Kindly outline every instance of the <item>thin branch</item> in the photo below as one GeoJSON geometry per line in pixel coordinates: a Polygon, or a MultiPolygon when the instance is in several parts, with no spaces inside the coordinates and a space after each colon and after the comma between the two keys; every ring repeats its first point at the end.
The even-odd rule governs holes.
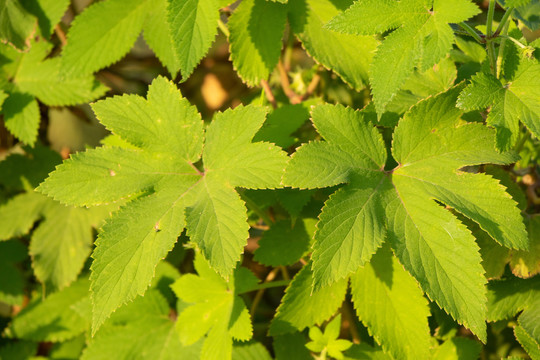
{"type": "MultiPolygon", "coordinates": [[[[258,306],[261,300],[265,290],[265,288],[260,288],[262,289],[259,289],[254,298],[252,305],[250,309],[251,316],[253,317],[258,306]]],[[[276,276],[280,269],[281,268],[277,267],[270,271],[265,280],[264,283],[268,283],[272,281],[276,276]]]]}
{"type": "Polygon", "coordinates": [[[267,99],[275,110],[277,107],[277,103],[272,91],[267,81],[265,80],[261,80],[261,86],[263,89],[265,93],[267,99]]]}
{"type": "Polygon", "coordinates": [[[304,100],[308,99],[315,91],[317,87],[320,82],[321,78],[320,73],[319,75],[318,73],[314,75],[311,81],[308,85],[306,92],[301,98],[304,100]]]}
{"type": "Polygon", "coordinates": [[[67,39],[65,34],[63,30],[60,26],[60,24],[57,24],[54,29],[55,33],[59,39],[63,47],[64,46],[67,44],[67,39]]]}
{"type": "Polygon", "coordinates": [[[466,31],[466,33],[473,37],[477,42],[482,44],[486,42],[485,41],[476,31],[476,30],[469,25],[464,22],[460,22],[462,23],[459,23],[459,26],[466,31]]]}
{"type": "Polygon", "coordinates": [[[354,312],[351,305],[348,300],[345,300],[342,306],[341,311],[343,315],[344,319],[348,325],[348,330],[353,340],[353,343],[358,344],[361,342],[360,335],[356,323],[354,312]]]}
{"type": "Polygon", "coordinates": [[[511,14],[514,9],[513,7],[509,7],[506,11],[498,26],[493,35],[496,36],[497,36],[502,32],[504,27],[507,23],[508,19],[510,18],[511,14]]]}
{"type": "Polygon", "coordinates": [[[297,104],[301,102],[301,98],[302,97],[297,94],[290,88],[290,84],[289,80],[288,75],[281,60],[281,58],[278,63],[278,68],[280,75],[280,79],[282,87],[283,90],[285,94],[289,99],[292,105],[293,104],[297,104]]]}
{"type": "Polygon", "coordinates": [[[230,33],[227,27],[220,18],[219,20],[218,18],[218,27],[227,38],[229,38],[230,34],[230,33]]]}

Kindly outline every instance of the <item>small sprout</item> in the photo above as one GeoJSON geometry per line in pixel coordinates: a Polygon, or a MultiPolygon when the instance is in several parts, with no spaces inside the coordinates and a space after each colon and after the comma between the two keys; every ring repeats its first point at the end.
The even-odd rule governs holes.
{"type": "Polygon", "coordinates": [[[343,353],[342,352],[348,349],[352,346],[352,342],[342,339],[338,339],[341,325],[341,313],[328,323],[323,333],[318,327],[311,327],[309,330],[309,336],[312,341],[306,344],[306,347],[310,350],[316,353],[320,353],[319,360],[325,360],[328,354],[332,358],[340,360],[344,358],[343,353]]]}

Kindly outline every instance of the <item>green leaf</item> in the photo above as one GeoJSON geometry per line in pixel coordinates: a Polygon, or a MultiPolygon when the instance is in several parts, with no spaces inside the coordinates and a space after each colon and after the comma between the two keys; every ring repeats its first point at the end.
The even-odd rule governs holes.
{"type": "Polygon", "coordinates": [[[31,95],[18,92],[15,92],[10,94],[8,98],[3,102],[2,110],[4,117],[4,123],[8,131],[24,143],[33,147],[37,139],[40,118],[39,107],[37,102],[31,95]]]}
{"type": "Polygon", "coordinates": [[[390,356],[383,352],[380,347],[373,347],[365,343],[360,344],[353,344],[353,346],[344,353],[344,359],[347,360],[388,360],[392,359],[390,356]]]}
{"type": "Polygon", "coordinates": [[[34,300],[15,317],[7,331],[10,337],[28,340],[54,342],[61,342],[72,338],[82,333],[87,329],[89,324],[70,307],[89,295],[88,290],[89,282],[83,278],[71,285],[71,286],[49,296],[43,300],[34,300]]]}
{"type": "Polygon", "coordinates": [[[284,178],[284,184],[302,188],[326,187],[345,182],[350,183],[336,192],[326,203],[322,211],[315,236],[313,257],[314,287],[325,286],[354,272],[369,259],[384,240],[386,234],[383,223],[377,219],[377,215],[382,213],[380,194],[388,185],[381,171],[386,161],[385,149],[382,138],[361,113],[341,106],[322,105],[315,108],[312,112],[313,123],[326,142],[313,142],[298,148],[291,160],[284,178]]]}
{"type": "Polygon", "coordinates": [[[291,358],[298,360],[312,360],[313,358],[310,353],[310,352],[305,346],[306,339],[302,333],[298,332],[295,332],[286,334],[273,337],[273,346],[276,360],[287,360],[291,358]]]}
{"type": "Polygon", "coordinates": [[[313,274],[310,268],[312,263],[307,263],[294,278],[290,285],[286,289],[285,294],[270,327],[269,334],[273,336],[302,330],[315,324],[319,325],[333,315],[339,307],[343,301],[347,288],[348,279],[342,279],[336,282],[332,285],[318,290],[311,287],[313,274]]]}
{"type": "Polygon", "coordinates": [[[270,74],[277,64],[281,53],[283,34],[287,17],[286,6],[265,0],[246,0],[241,2],[229,19],[228,25],[230,33],[231,58],[234,66],[240,77],[250,86],[258,86],[261,80],[267,80],[270,74]]]}
{"type": "Polygon", "coordinates": [[[93,228],[97,229],[103,219],[108,215],[110,208],[102,207],[90,209],[70,207],[62,205],[45,198],[48,206],[43,213],[44,219],[32,234],[29,250],[32,260],[32,264],[36,278],[41,282],[47,285],[51,285],[53,289],[61,289],[72,283],[81,271],[85,262],[90,254],[93,241],[93,228]]]}
{"type": "Polygon", "coordinates": [[[159,59],[165,66],[174,79],[182,67],[178,58],[174,47],[173,36],[170,26],[169,17],[169,12],[168,8],[170,0],[156,0],[154,2],[149,10],[143,30],[144,39],[159,59]]]}
{"type": "Polygon", "coordinates": [[[272,358],[264,346],[258,342],[245,345],[234,346],[232,354],[232,360],[272,360],[272,358]]]}
{"type": "Polygon", "coordinates": [[[455,38],[449,23],[457,23],[467,20],[480,12],[477,6],[468,0],[436,0],[427,2],[423,0],[391,1],[359,0],[344,12],[335,17],[327,24],[327,28],[347,34],[374,34],[396,29],[389,34],[379,46],[370,69],[370,82],[375,105],[379,118],[385,111],[387,106],[407,79],[411,76],[415,67],[425,71],[440,60],[450,51],[455,38]]]}
{"type": "Polygon", "coordinates": [[[25,283],[25,279],[21,270],[17,263],[19,263],[27,258],[27,250],[25,245],[22,242],[15,240],[10,241],[0,242],[0,301],[10,305],[16,305],[21,306],[23,301],[25,283]]]}
{"type": "Polygon", "coordinates": [[[246,207],[234,188],[279,188],[281,176],[287,159],[286,154],[273,144],[250,141],[265,120],[266,110],[254,106],[240,107],[218,114],[206,130],[206,140],[203,152],[203,123],[194,106],[190,106],[172,83],[160,77],[153,82],[148,91],[148,99],[131,95],[111,98],[92,105],[99,121],[115,134],[139,148],[131,149],[107,146],[76,155],[57,168],[38,189],[62,202],[78,205],[97,205],[136,195],[140,196],[122,208],[104,225],[97,242],[91,274],[94,309],[93,326],[94,332],[112,312],[123,303],[143,294],[152,279],[155,266],[170,250],[186,224],[192,241],[196,243],[212,266],[225,278],[229,276],[239,259],[248,236],[246,207]],[[204,173],[192,165],[200,159],[202,153],[204,173]]]}
{"type": "Polygon", "coordinates": [[[187,80],[195,68],[208,51],[217,33],[217,22],[219,19],[219,8],[221,7],[217,0],[170,0],[168,10],[168,20],[173,42],[173,46],[176,52],[176,57],[179,62],[183,81],[187,80]]]}
{"type": "Polygon", "coordinates": [[[455,337],[446,341],[436,349],[433,355],[432,359],[435,360],[457,359],[464,360],[475,360],[479,358],[482,349],[481,345],[476,341],[466,338],[459,337],[455,337]]]}
{"type": "Polygon", "coordinates": [[[520,250],[513,251],[511,256],[510,265],[515,276],[527,278],[537,275],[540,271],[540,216],[536,215],[525,219],[530,241],[530,247],[528,251],[520,250]]]}
{"type": "Polygon", "coordinates": [[[327,324],[323,333],[316,327],[310,328],[309,335],[312,341],[306,344],[307,348],[315,352],[321,352],[326,349],[327,353],[333,358],[340,359],[344,358],[342,352],[346,350],[352,346],[352,342],[348,341],[349,340],[338,339],[341,325],[341,314],[338,314],[331,322],[327,324]]]}
{"type": "Polygon", "coordinates": [[[20,91],[25,92],[37,97],[40,101],[49,106],[60,106],[80,104],[89,102],[98,98],[104,95],[108,88],[99,82],[91,75],[84,76],[76,75],[71,75],[67,77],[61,77],[60,72],[60,58],[49,59],[39,62],[28,62],[23,58],[14,81],[20,91]]]}
{"type": "Polygon", "coordinates": [[[427,300],[425,298],[415,279],[410,276],[393,255],[388,247],[384,247],[375,254],[370,263],[356,272],[351,278],[351,292],[357,315],[384,350],[397,359],[416,358],[429,358],[431,341],[427,318],[430,314],[427,300]]]}
{"type": "Polygon", "coordinates": [[[309,119],[309,106],[319,102],[319,101],[312,102],[308,101],[300,104],[288,105],[280,106],[272,111],[268,116],[266,121],[254,137],[254,141],[268,141],[274,143],[282,148],[287,149],[297,141],[291,134],[296,131],[299,127],[309,119]]]}
{"type": "Polygon", "coordinates": [[[55,166],[62,161],[60,154],[53,150],[38,143],[34,148],[25,147],[23,154],[14,153],[10,155],[4,160],[0,162],[0,183],[11,191],[19,191],[37,187],[49,173],[53,171],[55,166]]]}
{"type": "Polygon", "coordinates": [[[487,320],[492,322],[506,319],[515,316],[518,312],[530,307],[540,295],[540,277],[535,277],[528,279],[523,279],[512,277],[507,279],[498,281],[491,281],[488,285],[488,307],[487,320]]]}
{"type": "Polygon", "coordinates": [[[184,275],[171,286],[181,301],[191,304],[182,311],[179,315],[176,326],[181,341],[185,346],[193,344],[207,334],[202,347],[201,359],[210,359],[217,358],[230,359],[232,352],[232,338],[243,341],[251,339],[252,335],[252,328],[250,316],[242,299],[238,296],[234,286],[234,279],[232,278],[227,282],[211,269],[204,258],[199,253],[195,260],[195,267],[199,275],[190,274],[184,275]]]}
{"type": "Polygon", "coordinates": [[[33,226],[34,222],[38,220],[45,206],[50,203],[50,200],[39,194],[30,192],[12,197],[7,203],[0,206],[0,240],[7,240],[11,238],[19,237],[27,234],[33,226]]]}
{"type": "Polygon", "coordinates": [[[492,106],[487,123],[497,129],[497,147],[501,150],[508,150],[514,145],[519,135],[519,121],[523,122],[535,137],[540,137],[540,99],[540,92],[537,90],[540,86],[540,64],[530,60],[522,60],[514,76],[504,85],[491,74],[481,73],[474,76],[470,85],[465,88],[458,99],[457,105],[464,110],[477,110],[492,106]]]}
{"type": "Polygon", "coordinates": [[[6,43],[10,44],[19,50],[26,50],[30,45],[30,39],[33,35],[36,25],[36,19],[24,9],[23,3],[17,0],[0,0],[0,41],[6,43]]]}
{"type": "Polygon", "coordinates": [[[119,60],[128,52],[141,32],[148,9],[147,0],[108,0],[93,4],[84,10],[73,22],[67,34],[67,44],[62,51],[62,72],[67,75],[76,74],[81,76],[90,74],[110,65],[119,60]]]}
{"type": "Polygon", "coordinates": [[[540,359],[540,346],[539,342],[534,339],[522,326],[516,326],[514,329],[514,333],[518,341],[526,351],[529,356],[534,360],[540,359]]]}
{"type": "Polygon", "coordinates": [[[71,0],[32,0],[24,2],[25,9],[37,18],[40,31],[43,37],[49,39],[51,36],[56,25],[58,24],[68,8],[71,0]]]}
{"type": "Polygon", "coordinates": [[[359,36],[332,32],[321,26],[350,4],[349,0],[332,1],[328,0],[317,1],[313,0],[290,0],[288,4],[289,8],[289,20],[294,33],[298,36],[309,55],[313,57],[316,61],[334,72],[356,91],[364,88],[368,80],[368,68],[373,58],[373,54],[378,42],[372,36],[359,36]]]}
{"type": "Polygon", "coordinates": [[[485,340],[485,279],[477,246],[472,235],[451,212],[439,205],[436,200],[453,209],[474,221],[495,240],[506,247],[523,249],[529,246],[519,209],[497,180],[485,175],[459,171],[462,167],[486,163],[507,164],[517,160],[513,153],[498,153],[494,147],[494,132],[479,124],[460,124],[460,111],[454,107],[460,87],[456,87],[448,92],[421,102],[407,113],[394,131],[392,154],[398,166],[390,171],[384,171],[385,152],[380,135],[363,120],[363,114],[337,106],[321,106],[313,111],[313,122],[319,132],[327,141],[305,144],[293,155],[284,177],[284,184],[301,188],[325,187],[348,183],[329,198],[321,215],[313,257],[314,261],[315,289],[329,284],[361,266],[358,255],[344,262],[351,257],[350,246],[343,247],[343,254],[320,268],[326,278],[317,273],[317,264],[322,258],[317,252],[333,254],[342,243],[370,244],[364,263],[384,239],[384,234],[388,231],[388,238],[400,262],[417,279],[426,294],[459,321],[485,340]],[[366,198],[372,202],[368,215],[359,217],[361,226],[351,227],[355,231],[343,231],[344,224],[351,224],[344,220],[331,222],[340,217],[354,216],[360,212],[359,204],[366,203],[366,198]],[[335,238],[324,245],[323,229],[335,238]],[[363,195],[356,200],[350,188],[363,195]],[[460,257],[448,257],[448,251],[459,253],[460,257]],[[326,220],[326,215],[333,207],[337,209],[326,220]],[[373,235],[374,228],[378,229],[379,239],[373,235]]]}
{"type": "Polygon", "coordinates": [[[255,250],[254,256],[254,260],[262,264],[269,266],[291,265],[295,263],[308,251],[312,234],[308,232],[304,221],[298,219],[293,225],[290,220],[284,220],[273,224],[269,230],[264,232],[258,243],[260,247],[255,250]]]}
{"type": "Polygon", "coordinates": [[[82,359],[86,360],[111,359],[131,359],[135,356],[139,359],[156,359],[163,360],[167,359],[192,360],[198,359],[201,347],[200,342],[188,347],[182,345],[176,331],[174,323],[168,317],[169,308],[164,298],[157,291],[148,291],[144,298],[139,298],[131,304],[125,307],[125,312],[130,315],[123,321],[116,321],[112,318],[97,333],[83,353],[82,359]]]}

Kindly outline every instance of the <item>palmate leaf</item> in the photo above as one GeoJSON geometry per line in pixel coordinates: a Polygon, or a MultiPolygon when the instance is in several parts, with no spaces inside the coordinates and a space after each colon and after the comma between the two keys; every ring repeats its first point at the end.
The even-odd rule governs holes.
{"type": "Polygon", "coordinates": [[[197,244],[212,267],[226,279],[231,274],[248,239],[247,209],[234,188],[280,188],[280,179],[287,160],[286,154],[274,144],[250,141],[265,120],[266,110],[256,106],[240,107],[216,115],[214,121],[207,127],[205,144],[203,149],[203,123],[195,108],[180,93],[172,83],[161,77],[153,81],[149,89],[147,99],[132,95],[110,98],[94,104],[93,108],[99,120],[112,132],[138,148],[131,149],[106,146],[75,155],[61,166],[39,187],[40,191],[65,203],[90,206],[114,201],[134,195],[140,195],[113,215],[103,227],[97,242],[91,276],[94,310],[93,327],[95,331],[114,310],[125,302],[143,294],[153,276],[155,266],[173,246],[186,225],[192,242],[197,244]],[[204,170],[200,172],[194,165],[202,156],[204,170]]]}
{"type": "Polygon", "coordinates": [[[231,358],[233,343],[233,339],[244,341],[251,339],[252,335],[252,329],[251,320],[244,302],[238,295],[239,289],[235,287],[236,276],[240,276],[239,268],[227,282],[211,269],[202,255],[196,254],[195,265],[198,275],[190,274],[184,275],[171,286],[176,295],[184,302],[190,304],[179,315],[176,326],[181,342],[186,346],[194,344],[207,334],[200,356],[201,359],[231,358]]]}
{"type": "Polygon", "coordinates": [[[319,289],[345,277],[369,260],[387,236],[400,262],[417,279],[425,293],[461,323],[468,327],[481,338],[485,340],[485,279],[477,246],[472,235],[456,217],[437,203],[442,203],[471,219],[499,243],[510,248],[525,249],[529,244],[519,209],[497,180],[483,174],[468,173],[458,170],[466,166],[488,163],[507,164],[516,160],[516,156],[510,153],[498,153],[494,147],[494,132],[481,124],[459,124],[460,114],[454,103],[461,88],[457,87],[448,92],[421,102],[411,109],[400,122],[394,132],[392,154],[399,165],[391,171],[384,171],[386,152],[382,138],[361,113],[340,106],[322,105],[312,111],[312,122],[325,140],[302,145],[293,156],[284,175],[284,185],[303,188],[314,188],[346,184],[331,196],[323,208],[315,237],[313,257],[314,287],[319,289]]]}
{"type": "Polygon", "coordinates": [[[513,77],[504,85],[493,75],[485,73],[479,73],[471,78],[471,84],[464,89],[458,99],[457,105],[467,111],[483,109],[491,106],[491,111],[486,122],[497,130],[497,148],[504,151],[510,149],[515,143],[520,133],[519,120],[523,123],[535,137],[540,138],[540,65],[536,60],[522,59],[513,77]]]}
{"type": "Polygon", "coordinates": [[[368,35],[393,30],[385,39],[378,48],[370,69],[370,82],[375,105],[379,117],[385,112],[386,107],[406,80],[413,72],[417,66],[422,72],[434,65],[450,51],[455,38],[449,23],[458,23],[466,20],[479,13],[479,8],[469,0],[358,0],[348,9],[334,18],[327,24],[327,28],[346,34],[368,35]]]}

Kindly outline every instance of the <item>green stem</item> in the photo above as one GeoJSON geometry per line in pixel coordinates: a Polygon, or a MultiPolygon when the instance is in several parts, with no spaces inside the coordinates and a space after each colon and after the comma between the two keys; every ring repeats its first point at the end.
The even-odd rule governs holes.
{"type": "Polygon", "coordinates": [[[230,34],[230,33],[227,27],[222,21],[221,19],[218,19],[218,26],[219,28],[226,37],[229,38],[230,34]]]}
{"type": "Polygon", "coordinates": [[[514,9],[513,7],[509,7],[506,11],[497,28],[494,34],[495,35],[497,35],[501,33],[512,13],[514,9]]]}
{"type": "Polygon", "coordinates": [[[495,7],[495,0],[490,0],[489,3],[487,18],[486,27],[486,40],[487,40],[486,44],[488,56],[490,62],[490,66],[492,74],[495,75],[497,74],[497,60],[495,52],[495,46],[492,37],[493,33],[492,28],[493,30],[493,23],[495,7]]]}
{"type": "Polygon", "coordinates": [[[503,60],[504,56],[504,51],[507,39],[506,38],[507,32],[508,34],[509,23],[506,23],[502,30],[502,36],[503,36],[500,42],[497,60],[496,65],[497,70],[496,75],[497,78],[499,78],[501,73],[503,60]]]}
{"type": "Polygon", "coordinates": [[[459,23],[459,25],[462,29],[466,31],[466,33],[473,37],[478,43],[483,43],[485,42],[481,37],[476,31],[476,30],[469,25],[463,22],[461,23],[459,23]]]}
{"type": "Polygon", "coordinates": [[[523,148],[525,144],[530,137],[530,133],[531,132],[527,131],[526,132],[517,144],[516,143],[515,149],[516,153],[518,153],[519,154],[523,148]]]}
{"type": "Polygon", "coordinates": [[[250,289],[245,292],[250,292],[258,290],[271,288],[280,287],[285,287],[289,285],[290,284],[290,280],[279,280],[277,281],[267,282],[259,284],[255,287],[250,289]]]}
{"type": "Polygon", "coordinates": [[[488,12],[487,17],[486,30],[486,34],[489,38],[493,34],[492,30],[495,8],[495,0],[489,0],[488,12]]]}
{"type": "Polygon", "coordinates": [[[266,212],[262,210],[259,206],[242,191],[241,194],[242,199],[246,202],[247,206],[259,216],[267,225],[271,225],[273,222],[270,218],[266,213],[266,212]]]}
{"type": "Polygon", "coordinates": [[[523,49],[528,47],[526,46],[520,42],[516,39],[510,36],[504,35],[499,36],[503,39],[501,39],[501,44],[503,40],[510,40],[515,43],[518,47],[522,48],[523,49]]]}

